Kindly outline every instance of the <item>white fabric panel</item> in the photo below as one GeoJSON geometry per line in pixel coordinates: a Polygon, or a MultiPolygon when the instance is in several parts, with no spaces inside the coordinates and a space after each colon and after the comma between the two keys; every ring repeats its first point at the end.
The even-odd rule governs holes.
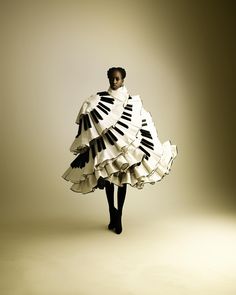
{"type": "Polygon", "coordinates": [[[118,186],[126,183],[139,189],[143,188],[144,184],[148,183],[153,184],[161,180],[165,175],[169,174],[173,161],[178,153],[177,146],[172,144],[170,140],[161,143],[154,123],[150,113],[145,110],[142,105],[142,101],[138,95],[134,95],[130,97],[126,87],[123,86],[116,90],[112,90],[109,86],[107,93],[91,95],[82,105],[75,122],[79,125],[82,121],[81,131],[71,144],[70,149],[75,155],[84,153],[85,147],[90,149],[89,152],[88,162],[84,162],[86,157],[78,155],[74,162],[75,168],[70,167],[63,173],[62,178],[73,183],[71,187],[72,191],[84,194],[95,191],[100,177],[105,179],[118,186]],[[97,122],[94,118],[94,109],[102,116],[97,122]],[[84,116],[89,119],[90,126],[84,127],[84,116]],[[94,153],[92,153],[92,145],[94,148],[94,153]],[[98,106],[103,107],[103,112],[98,106]]]}

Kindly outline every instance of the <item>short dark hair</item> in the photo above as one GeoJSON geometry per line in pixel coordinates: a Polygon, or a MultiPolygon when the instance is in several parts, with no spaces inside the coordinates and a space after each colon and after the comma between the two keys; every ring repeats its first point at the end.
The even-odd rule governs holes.
{"type": "Polygon", "coordinates": [[[123,80],[126,76],[126,72],[124,68],[120,67],[111,67],[113,68],[109,68],[109,70],[107,72],[107,77],[110,78],[111,74],[115,71],[119,71],[121,74],[123,80]]]}

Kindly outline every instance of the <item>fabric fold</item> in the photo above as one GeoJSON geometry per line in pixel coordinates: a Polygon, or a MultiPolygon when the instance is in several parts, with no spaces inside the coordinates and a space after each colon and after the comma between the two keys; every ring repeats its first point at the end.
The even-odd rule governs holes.
{"type": "Polygon", "coordinates": [[[96,95],[91,95],[83,104],[76,119],[78,126],[78,133],[75,138],[70,147],[70,151],[74,153],[77,157],[72,161],[69,168],[63,173],[62,178],[73,183],[70,188],[72,191],[85,194],[93,191],[97,188],[99,179],[103,179],[120,186],[127,184],[138,189],[142,189],[146,183],[154,184],[162,179],[165,175],[169,174],[174,160],[178,153],[177,146],[172,144],[170,140],[161,143],[155,126],[150,113],[145,110],[139,95],[130,96],[124,85],[116,90],[110,88],[106,91],[97,92],[96,95]]]}

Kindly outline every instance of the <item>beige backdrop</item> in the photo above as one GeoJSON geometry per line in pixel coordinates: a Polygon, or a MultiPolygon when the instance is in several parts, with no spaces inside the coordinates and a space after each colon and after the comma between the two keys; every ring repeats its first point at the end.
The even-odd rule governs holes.
{"type": "Polygon", "coordinates": [[[75,120],[83,99],[99,90],[105,90],[109,87],[106,72],[110,66],[123,66],[127,71],[126,86],[131,94],[140,94],[146,109],[151,112],[162,142],[169,139],[177,145],[179,153],[173,164],[171,173],[153,186],[147,185],[142,191],[129,187],[125,209],[128,215],[136,211],[143,216],[150,212],[157,214],[161,211],[170,212],[174,210],[197,208],[230,209],[235,208],[235,131],[233,127],[235,112],[233,107],[235,88],[233,73],[235,69],[233,34],[234,23],[232,2],[228,1],[226,3],[190,1],[107,1],[5,1],[1,8],[2,42],[1,64],[2,74],[1,140],[2,152],[1,218],[11,220],[42,218],[73,218],[97,214],[103,215],[107,205],[103,191],[98,191],[93,194],[81,195],[71,191],[70,186],[61,176],[75,156],[68,151],[77,131],[75,120]]]}

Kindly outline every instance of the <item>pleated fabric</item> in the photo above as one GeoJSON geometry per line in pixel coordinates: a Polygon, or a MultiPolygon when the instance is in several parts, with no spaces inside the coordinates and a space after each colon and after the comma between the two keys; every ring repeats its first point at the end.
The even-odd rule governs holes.
{"type": "Polygon", "coordinates": [[[165,175],[169,174],[174,158],[178,155],[177,146],[172,144],[170,139],[161,144],[155,126],[150,113],[145,110],[139,95],[134,95],[130,96],[124,85],[116,90],[110,88],[106,91],[102,91],[90,96],[83,104],[77,116],[75,123],[78,124],[78,132],[69,149],[76,157],[63,174],[62,178],[73,183],[70,189],[75,192],[86,194],[104,186],[100,185],[101,181],[107,180],[115,185],[120,186],[128,184],[141,190],[146,183],[153,184],[161,180],[165,175]]]}

